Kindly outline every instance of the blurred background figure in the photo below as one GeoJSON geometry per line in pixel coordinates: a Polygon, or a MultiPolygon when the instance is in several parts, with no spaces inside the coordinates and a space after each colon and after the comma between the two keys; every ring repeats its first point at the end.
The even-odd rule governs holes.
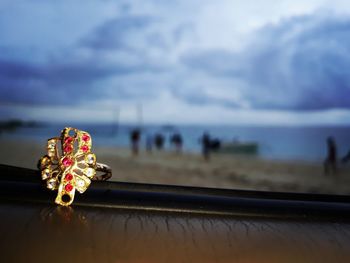
{"type": "Polygon", "coordinates": [[[178,132],[175,133],[171,136],[170,141],[171,145],[173,145],[175,149],[176,153],[180,153],[182,152],[183,140],[183,139],[180,133],[178,132]]]}
{"type": "Polygon", "coordinates": [[[131,151],[134,156],[138,155],[139,151],[140,133],[140,129],[136,128],[130,131],[130,135],[131,151]]]}
{"type": "Polygon", "coordinates": [[[157,149],[158,150],[163,150],[164,144],[164,137],[161,133],[157,133],[154,138],[154,142],[157,149]]]}
{"type": "Polygon", "coordinates": [[[333,137],[332,138],[331,136],[327,138],[327,155],[326,159],[324,163],[324,170],[326,175],[331,174],[336,174],[337,170],[337,148],[336,143],[333,137]]]}
{"type": "Polygon", "coordinates": [[[210,160],[210,153],[211,141],[210,136],[208,132],[204,132],[201,139],[202,150],[202,154],[206,162],[210,160]]]}

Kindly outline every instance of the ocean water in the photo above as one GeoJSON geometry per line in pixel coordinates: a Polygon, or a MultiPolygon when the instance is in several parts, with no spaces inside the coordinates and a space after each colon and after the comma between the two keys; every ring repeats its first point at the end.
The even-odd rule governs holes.
{"type": "MultiPolygon", "coordinates": [[[[182,134],[184,142],[184,150],[192,152],[200,152],[201,147],[200,142],[200,138],[204,131],[208,132],[213,137],[226,141],[231,141],[235,139],[242,141],[253,141],[259,143],[259,151],[258,155],[267,159],[298,160],[319,161],[325,158],[327,150],[326,145],[326,140],[328,136],[333,136],[337,144],[339,157],[345,155],[350,149],[350,127],[335,126],[303,127],[282,127],[273,126],[269,127],[227,126],[181,125],[170,127],[166,127],[159,125],[144,125],[142,128],[141,147],[145,146],[145,139],[147,135],[152,135],[158,132],[163,133],[166,138],[166,149],[170,149],[169,136],[176,130],[182,134]]],[[[129,147],[129,131],[136,126],[130,125],[121,125],[117,127],[111,124],[74,124],[73,126],[86,131],[90,132],[94,140],[94,144],[104,146],[113,145],[111,146],[129,147]]],[[[39,141],[44,143],[47,138],[57,136],[62,128],[68,125],[63,124],[47,124],[42,127],[30,128],[22,128],[10,133],[3,133],[0,136],[4,138],[21,138],[39,141]]]]}

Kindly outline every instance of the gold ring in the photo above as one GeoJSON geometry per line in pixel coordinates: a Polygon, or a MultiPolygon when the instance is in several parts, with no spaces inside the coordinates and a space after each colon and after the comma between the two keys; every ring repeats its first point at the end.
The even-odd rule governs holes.
{"type": "Polygon", "coordinates": [[[60,205],[67,206],[73,202],[76,189],[80,193],[84,193],[91,183],[91,180],[108,180],[112,175],[111,169],[108,165],[97,163],[95,154],[91,152],[92,142],[90,134],[84,131],[69,127],[65,127],[61,132],[61,136],[48,139],[47,144],[47,154],[42,157],[37,164],[41,172],[41,178],[46,183],[46,187],[51,190],[58,190],[58,194],[54,202],[60,205]],[[98,175],[98,171],[103,173],[98,175]]]}

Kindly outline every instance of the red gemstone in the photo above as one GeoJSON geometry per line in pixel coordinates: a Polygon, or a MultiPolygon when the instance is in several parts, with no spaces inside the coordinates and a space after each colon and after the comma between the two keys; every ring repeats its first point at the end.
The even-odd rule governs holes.
{"type": "Polygon", "coordinates": [[[64,148],[64,152],[68,153],[72,152],[73,148],[72,146],[68,144],[68,146],[67,144],[64,148]]]}
{"type": "Polygon", "coordinates": [[[73,137],[66,137],[64,141],[65,144],[69,144],[69,143],[73,142],[74,138],[73,140],[73,137]]]}
{"type": "Polygon", "coordinates": [[[65,191],[68,192],[72,191],[73,187],[71,184],[67,184],[66,186],[65,184],[65,191]]]}
{"type": "Polygon", "coordinates": [[[71,166],[73,164],[73,160],[68,157],[66,157],[62,160],[62,164],[66,167],[71,166]]]}
{"type": "Polygon", "coordinates": [[[85,142],[89,141],[90,140],[90,136],[86,134],[83,134],[82,136],[82,140],[85,142]]]}
{"type": "Polygon", "coordinates": [[[84,152],[88,152],[89,151],[89,147],[87,145],[83,145],[81,148],[82,151],[84,152]]]}
{"type": "Polygon", "coordinates": [[[66,173],[65,180],[70,181],[73,179],[73,175],[69,173],[67,175],[66,173]]]}

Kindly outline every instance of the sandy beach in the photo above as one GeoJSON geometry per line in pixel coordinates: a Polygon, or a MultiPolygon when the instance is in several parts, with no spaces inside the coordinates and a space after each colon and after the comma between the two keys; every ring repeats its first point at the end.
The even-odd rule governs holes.
{"type": "MultiPolygon", "coordinates": [[[[200,155],[187,153],[179,155],[172,152],[154,152],[150,154],[142,152],[136,157],[131,156],[129,149],[99,147],[95,147],[94,151],[98,158],[98,162],[106,163],[112,167],[113,171],[112,181],[138,182],[208,187],[214,187],[234,189],[248,189],[274,191],[319,193],[350,194],[350,165],[340,167],[337,175],[324,175],[322,163],[316,163],[296,161],[288,161],[266,160],[256,157],[248,157],[229,155],[213,155],[209,162],[205,162],[200,155]]],[[[5,164],[35,169],[37,161],[45,152],[45,143],[41,144],[29,141],[20,141],[0,139],[0,163],[5,164]]]]}

